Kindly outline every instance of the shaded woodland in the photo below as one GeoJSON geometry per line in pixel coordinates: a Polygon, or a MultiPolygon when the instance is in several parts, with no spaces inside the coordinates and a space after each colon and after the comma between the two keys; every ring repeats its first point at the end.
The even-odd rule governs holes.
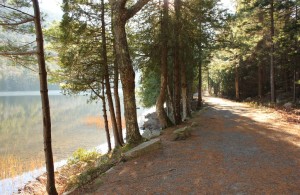
{"type": "Polygon", "coordinates": [[[46,64],[46,60],[57,63],[60,68],[48,71],[51,75],[51,82],[60,83],[65,93],[73,95],[85,92],[92,100],[103,101],[103,116],[105,120],[109,151],[112,149],[107,116],[112,123],[113,137],[116,148],[126,144],[139,144],[142,140],[137,121],[136,95],[140,97],[145,107],[156,106],[156,112],[162,128],[178,125],[191,116],[193,106],[201,110],[202,102],[202,94],[205,90],[212,95],[226,97],[240,101],[250,97],[274,105],[289,102],[299,104],[300,65],[299,42],[300,36],[299,1],[293,0],[236,0],[236,12],[231,13],[221,7],[219,0],[139,0],[133,1],[123,0],[95,1],[73,0],[63,0],[62,9],[64,14],[62,20],[42,29],[38,4],[38,0],[4,1],[0,2],[0,25],[1,31],[0,56],[11,60],[16,66],[20,65],[39,70],[43,110],[45,153],[49,183],[47,187],[48,194],[56,194],[53,175],[53,164],[51,146],[51,122],[49,110],[46,64]],[[121,105],[122,101],[124,105],[126,127],[122,127],[121,105]],[[17,41],[21,35],[27,36],[28,42],[17,41]],[[140,77],[138,81],[140,88],[136,88],[136,72],[140,77]],[[123,99],[120,98],[119,88],[122,88],[123,99]],[[122,137],[124,128],[126,128],[126,138],[122,137]],[[45,39],[47,45],[46,49],[43,45],[45,39]],[[7,34],[12,33],[16,35],[12,37],[7,34]]]}

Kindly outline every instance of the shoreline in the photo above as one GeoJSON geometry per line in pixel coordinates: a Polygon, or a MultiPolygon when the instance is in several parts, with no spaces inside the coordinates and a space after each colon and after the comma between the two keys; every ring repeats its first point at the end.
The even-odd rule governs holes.
{"type": "MultiPolygon", "coordinates": [[[[38,181],[39,180],[36,179],[45,174],[46,170],[46,168],[45,167],[41,167],[36,169],[32,171],[25,172],[22,174],[11,178],[7,178],[0,180],[0,194],[13,194],[18,193],[19,189],[23,190],[25,186],[31,183],[38,181]]],[[[140,132],[142,135],[145,131],[145,129],[141,128],[145,126],[143,125],[150,119],[147,119],[147,115],[151,114],[155,112],[155,107],[150,107],[152,108],[144,108],[143,107],[144,111],[139,117],[138,115],[138,124],[140,128],[140,132]]],[[[104,143],[99,145],[95,147],[88,149],[90,150],[97,149],[95,150],[104,155],[108,152],[107,142],[104,143]]],[[[55,169],[55,171],[60,168],[67,164],[67,159],[65,159],[54,163],[55,169]]],[[[113,136],[111,136],[111,140],[113,147],[114,145],[113,136]]],[[[126,130],[124,127],[123,132],[125,138],[126,134],[126,130]]]]}

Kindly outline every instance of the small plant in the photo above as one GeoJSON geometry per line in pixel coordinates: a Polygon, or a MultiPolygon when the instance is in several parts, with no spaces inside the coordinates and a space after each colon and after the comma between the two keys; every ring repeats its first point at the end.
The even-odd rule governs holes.
{"type": "Polygon", "coordinates": [[[89,163],[87,162],[95,161],[97,159],[102,155],[95,150],[89,151],[85,149],[81,148],[80,148],[76,150],[68,160],[68,164],[75,164],[79,162],[84,162],[89,163]]]}

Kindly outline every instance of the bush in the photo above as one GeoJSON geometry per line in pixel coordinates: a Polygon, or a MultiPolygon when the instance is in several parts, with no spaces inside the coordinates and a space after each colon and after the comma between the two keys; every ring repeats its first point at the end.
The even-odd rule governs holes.
{"type": "Polygon", "coordinates": [[[102,155],[95,150],[89,151],[85,149],[81,148],[77,149],[68,160],[68,164],[75,164],[79,162],[84,162],[89,163],[87,162],[93,161],[97,159],[102,155]]]}

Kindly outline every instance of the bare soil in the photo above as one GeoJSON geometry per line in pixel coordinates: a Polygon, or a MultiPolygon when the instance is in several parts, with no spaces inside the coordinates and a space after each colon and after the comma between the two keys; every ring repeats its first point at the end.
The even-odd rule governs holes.
{"type": "Polygon", "coordinates": [[[288,123],[279,113],[273,110],[264,110],[252,108],[244,104],[218,98],[205,97],[206,106],[201,112],[195,112],[193,118],[180,126],[166,129],[161,137],[163,148],[127,162],[117,165],[109,172],[99,177],[90,184],[77,190],[72,194],[296,194],[300,194],[300,128],[299,124],[288,123]],[[192,136],[186,140],[180,141],[172,141],[172,132],[176,129],[193,123],[198,124],[192,128],[192,136]]]}

